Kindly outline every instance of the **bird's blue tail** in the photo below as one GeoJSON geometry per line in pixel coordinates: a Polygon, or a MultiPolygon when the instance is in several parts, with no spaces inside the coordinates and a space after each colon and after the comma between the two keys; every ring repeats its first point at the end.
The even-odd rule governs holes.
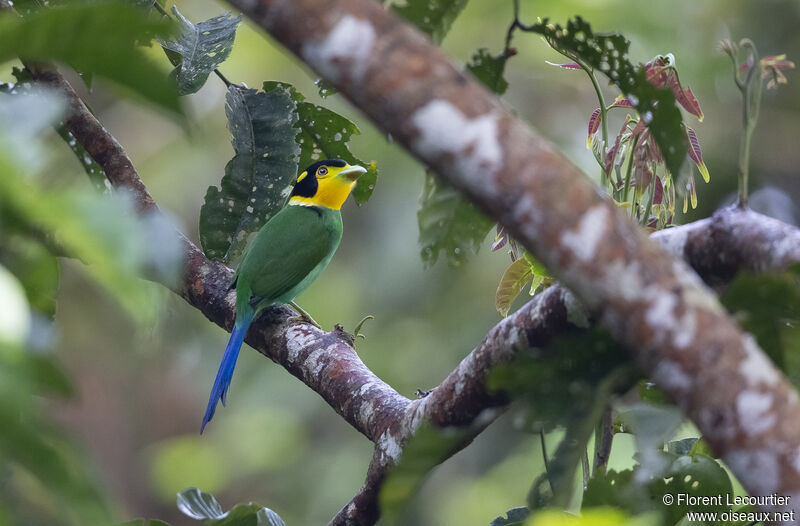
{"type": "Polygon", "coordinates": [[[200,433],[202,434],[207,423],[213,418],[217,405],[219,400],[225,405],[228,388],[231,382],[238,355],[248,329],[254,317],[254,311],[242,316],[238,314],[229,341],[223,355],[210,395],[206,411],[201,427],[200,433]]]}

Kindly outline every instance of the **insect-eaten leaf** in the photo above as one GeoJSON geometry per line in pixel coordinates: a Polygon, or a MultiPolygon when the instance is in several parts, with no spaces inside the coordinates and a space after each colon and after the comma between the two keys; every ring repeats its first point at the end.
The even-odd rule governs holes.
{"type": "MultiPolygon", "coordinates": [[[[620,34],[593,34],[590,24],[578,16],[573,19],[568,20],[565,27],[558,24],[552,24],[546,19],[532,26],[532,30],[543,35],[551,46],[570,57],[579,59],[593,69],[606,75],[623,93],[630,100],[649,128],[663,155],[668,169],[675,174],[679,173],[681,165],[686,157],[687,149],[681,114],[677,106],[675,95],[668,87],[656,87],[648,77],[648,70],[643,66],[636,66],[626,57],[631,43],[620,34]]],[[[691,102],[688,94],[687,104],[691,102]]]]}
{"type": "Polygon", "coordinates": [[[175,67],[172,73],[177,82],[179,94],[184,95],[197,92],[205,83],[210,73],[228,58],[233,46],[236,30],[243,15],[233,16],[227,12],[195,25],[187,19],[173,6],[172,10],[179,22],[179,34],[175,39],[161,40],[162,47],[172,52],[168,54],[175,67]]]}
{"type": "Polygon", "coordinates": [[[505,55],[494,56],[485,48],[480,48],[473,56],[471,60],[467,65],[467,69],[483,84],[490,90],[499,95],[504,94],[508,87],[508,83],[503,76],[506,63],[509,58],[505,55]]]}
{"type": "Polygon", "coordinates": [[[428,173],[425,177],[424,187],[417,216],[422,261],[427,266],[434,265],[443,251],[449,265],[455,267],[465,262],[469,253],[477,251],[494,223],[480,212],[455,189],[437,179],[428,173]]]}
{"type": "Polygon", "coordinates": [[[231,85],[226,96],[226,112],[235,155],[227,164],[220,188],[213,186],[208,189],[200,216],[200,239],[205,254],[210,258],[229,262],[238,258],[246,245],[248,236],[259,229],[284,205],[296,178],[300,150],[295,139],[296,133],[297,113],[295,103],[290,93],[284,89],[275,89],[267,93],[231,85]]]}
{"type": "Polygon", "coordinates": [[[70,2],[47,9],[39,9],[22,18],[13,16],[0,17],[0,63],[22,56],[32,60],[54,60],[68,64],[81,73],[104,77],[134,92],[173,114],[181,112],[176,89],[163,74],[162,70],[135,45],[140,42],[146,42],[155,37],[167,38],[174,26],[170,21],[148,17],[145,11],[125,2],[70,2]]]}
{"type": "Polygon", "coordinates": [[[272,81],[268,81],[263,84],[264,91],[269,93],[277,89],[283,89],[290,93],[297,106],[298,119],[295,125],[297,129],[297,141],[300,147],[299,165],[302,169],[318,160],[340,158],[352,165],[360,165],[368,170],[358,179],[353,194],[357,204],[364,204],[370,197],[376,184],[378,172],[375,162],[366,163],[353,155],[347,145],[352,136],[360,134],[358,127],[346,118],[324,107],[306,101],[304,96],[290,84],[272,81]]]}
{"type": "Polygon", "coordinates": [[[436,44],[440,44],[450,29],[454,21],[465,7],[468,0],[407,0],[405,5],[393,5],[392,9],[400,16],[431,37],[432,41],[436,44]]]}

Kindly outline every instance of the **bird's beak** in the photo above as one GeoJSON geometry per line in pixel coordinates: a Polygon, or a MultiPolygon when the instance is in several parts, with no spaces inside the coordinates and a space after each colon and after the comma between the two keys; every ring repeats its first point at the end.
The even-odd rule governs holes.
{"type": "Polygon", "coordinates": [[[337,177],[341,177],[350,182],[354,182],[363,174],[367,172],[365,168],[361,166],[356,165],[354,166],[348,166],[338,173],[337,177]]]}

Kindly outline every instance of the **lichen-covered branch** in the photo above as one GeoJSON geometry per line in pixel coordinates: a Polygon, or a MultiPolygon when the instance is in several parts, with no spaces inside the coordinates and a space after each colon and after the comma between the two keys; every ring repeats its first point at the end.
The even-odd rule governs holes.
{"type": "MultiPolygon", "coordinates": [[[[495,97],[453,64],[447,55],[410,26],[372,0],[228,0],[335,86],[375,123],[507,229],[588,306],[618,340],[634,351],[634,358],[696,424],[714,451],[719,453],[751,494],[800,495],[800,404],[795,390],[762,352],[751,336],[743,333],[687,264],[668,256],[547,141],[505,109],[495,97]]],[[[800,510],[800,496],[783,509],[800,510]]]]}

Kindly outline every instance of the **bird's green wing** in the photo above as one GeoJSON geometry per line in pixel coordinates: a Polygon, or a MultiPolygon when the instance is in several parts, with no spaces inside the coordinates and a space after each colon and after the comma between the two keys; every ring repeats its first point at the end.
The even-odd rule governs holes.
{"type": "Polygon", "coordinates": [[[341,235],[341,227],[337,232],[321,213],[309,207],[288,206],[275,215],[259,232],[251,244],[239,268],[237,287],[247,285],[253,297],[270,302],[277,300],[298,286],[311,274],[318,272],[318,267],[329,258],[336,249],[341,235]]]}

